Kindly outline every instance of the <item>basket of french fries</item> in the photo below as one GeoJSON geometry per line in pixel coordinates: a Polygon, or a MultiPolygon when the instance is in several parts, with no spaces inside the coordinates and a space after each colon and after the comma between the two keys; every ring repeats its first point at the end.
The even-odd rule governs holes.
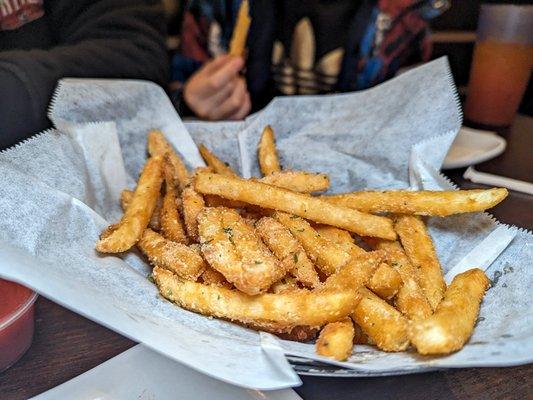
{"type": "Polygon", "coordinates": [[[265,126],[256,153],[263,177],[244,179],[202,144],[199,149],[207,166],[190,171],[159,130],[148,133],[148,157],[134,191],[123,190],[121,200],[124,214],[118,223],[109,226],[100,236],[95,248],[101,253],[123,253],[137,247],[153,268],[151,278],[162,296],[177,306],[195,313],[228,321],[253,329],[268,332],[293,341],[315,342],[316,354],[339,361],[345,361],[359,344],[372,345],[385,352],[402,352],[411,349],[423,355],[443,355],[458,351],[466,344],[472,334],[489,280],[483,270],[474,268],[459,274],[447,286],[432,240],[424,221],[425,216],[445,217],[457,214],[484,211],[501,202],[507,195],[506,189],[440,191],[372,190],[326,195],[330,184],[328,174],[281,169],[273,128],[265,126]]]}

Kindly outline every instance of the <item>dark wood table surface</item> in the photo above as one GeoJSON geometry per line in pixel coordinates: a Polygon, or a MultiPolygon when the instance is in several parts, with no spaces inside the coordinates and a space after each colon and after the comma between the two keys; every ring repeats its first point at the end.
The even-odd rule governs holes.
{"type": "MultiPolygon", "coordinates": [[[[0,399],[5,400],[27,399],[62,383],[90,369],[128,349],[136,343],[40,296],[36,304],[36,331],[33,345],[23,358],[11,368],[0,374],[0,399]]],[[[504,368],[484,368],[456,369],[412,375],[377,378],[334,378],[302,377],[304,384],[295,390],[306,400],[319,399],[410,399],[529,399],[533,398],[533,365],[504,368]]],[[[519,117],[507,135],[508,145],[506,152],[497,158],[476,167],[480,170],[533,182],[533,118],[519,117]]],[[[511,192],[507,200],[491,211],[500,221],[533,230],[533,196],[511,192]]],[[[448,176],[463,188],[483,187],[461,179],[464,170],[447,171],[448,176]]]]}

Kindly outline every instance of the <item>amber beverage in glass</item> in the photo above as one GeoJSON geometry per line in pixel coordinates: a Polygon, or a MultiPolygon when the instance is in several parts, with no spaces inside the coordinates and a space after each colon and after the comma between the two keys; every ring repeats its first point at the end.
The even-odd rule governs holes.
{"type": "Polygon", "coordinates": [[[495,5],[482,5],[469,82],[467,98],[465,106],[465,117],[467,122],[492,127],[505,127],[511,125],[529,80],[533,63],[533,6],[495,5]]]}

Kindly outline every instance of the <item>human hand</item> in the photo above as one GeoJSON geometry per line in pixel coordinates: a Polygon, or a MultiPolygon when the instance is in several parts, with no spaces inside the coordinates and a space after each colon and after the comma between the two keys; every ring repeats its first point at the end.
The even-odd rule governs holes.
{"type": "Polygon", "coordinates": [[[183,98],[189,108],[200,118],[211,120],[237,120],[242,119],[250,112],[251,106],[250,96],[247,89],[245,79],[238,74],[244,65],[244,60],[239,57],[234,57],[227,55],[222,55],[208,62],[189,79],[185,84],[183,92],[183,98]]]}

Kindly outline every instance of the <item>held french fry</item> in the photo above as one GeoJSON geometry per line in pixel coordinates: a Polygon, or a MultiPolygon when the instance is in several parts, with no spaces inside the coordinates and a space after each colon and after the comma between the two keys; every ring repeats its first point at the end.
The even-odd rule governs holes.
{"type": "Polygon", "coordinates": [[[151,156],[167,156],[172,166],[173,170],[174,185],[183,189],[189,182],[190,177],[185,165],[181,159],[170,144],[165,138],[162,132],[157,130],[153,130],[149,132],[148,139],[148,151],[151,156]]]}
{"type": "Polygon", "coordinates": [[[156,267],[153,272],[153,276],[162,296],[184,308],[205,315],[253,324],[261,324],[264,328],[271,324],[288,327],[301,326],[320,326],[346,317],[353,309],[357,300],[352,289],[336,290],[320,290],[310,291],[306,289],[302,289],[281,294],[264,293],[259,295],[251,296],[239,291],[213,285],[207,285],[183,279],[164,269],[156,267]]]}
{"type": "Polygon", "coordinates": [[[398,217],[395,224],[395,228],[399,236],[406,254],[412,264],[418,271],[418,279],[420,286],[424,292],[433,310],[437,307],[443,296],[446,289],[446,284],[444,280],[441,267],[431,238],[421,218],[416,216],[403,215],[398,217]]]}
{"type": "Polygon", "coordinates": [[[244,56],[245,47],[248,35],[248,31],[251,23],[251,19],[249,13],[249,5],[248,0],[243,0],[240,6],[237,17],[230,43],[229,54],[232,56],[236,56],[240,57],[244,56]]]}
{"type": "Polygon", "coordinates": [[[392,299],[398,292],[402,284],[402,280],[399,273],[393,268],[383,262],[374,273],[366,287],[383,299],[388,300],[392,299]]]}
{"type": "Polygon", "coordinates": [[[300,243],[311,259],[324,274],[328,276],[336,272],[352,258],[352,254],[346,251],[339,245],[324,238],[305,220],[297,216],[292,215],[280,212],[276,212],[273,217],[287,228],[290,232],[300,243]]]}
{"type": "Polygon", "coordinates": [[[483,211],[493,207],[502,201],[509,194],[506,188],[494,188],[486,190],[477,189],[471,190],[445,191],[407,191],[403,190],[383,191],[363,191],[322,197],[326,200],[334,204],[356,209],[363,212],[372,213],[387,212],[401,214],[412,214],[424,216],[448,216],[452,214],[483,211]]]}
{"type": "Polygon", "coordinates": [[[275,282],[279,281],[287,272],[287,267],[293,267],[282,264],[268,249],[258,236],[252,227],[248,225],[235,210],[220,207],[218,208],[207,208],[198,216],[198,226],[202,252],[205,258],[212,267],[224,275],[227,280],[243,292],[252,295],[264,292],[275,282]]]}
{"type": "Polygon", "coordinates": [[[392,223],[388,218],[361,213],[356,210],[332,205],[318,198],[249,180],[209,173],[198,173],[194,184],[197,191],[204,194],[213,194],[234,200],[237,200],[262,207],[290,213],[323,224],[335,226],[365,236],[374,236],[392,240],[396,238],[392,223]]]}
{"type": "Polygon", "coordinates": [[[266,125],[264,129],[258,146],[258,160],[261,171],[265,177],[266,177],[273,173],[281,171],[279,160],[275,144],[275,138],[273,130],[270,125],[266,125]]]}
{"type": "Polygon", "coordinates": [[[205,145],[201,144],[199,146],[199,150],[202,157],[208,166],[212,168],[213,171],[221,175],[234,176],[236,175],[234,171],[225,163],[219,159],[216,155],[209,151],[205,145]]]}
{"type": "Polygon", "coordinates": [[[418,321],[411,325],[409,333],[411,341],[420,354],[445,354],[460,350],[469,339],[473,331],[484,294],[489,285],[489,280],[484,272],[479,269],[472,269],[456,276],[445,293],[444,298],[437,307],[434,314],[426,319],[418,321]]]}
{"type": "MultiPolygon", "coordinates": [[[[161,196],[159,196],[154,210],[150,219],[149,226],[153,230],[158,232],[161,228],[161,222],[160,217],[162,205],[162,201],[161,196]]],[[[133,196],[134,192],[126,189],[121,192],[121,206],[124,212],[129,205],[133,196]]]]}
{"type": "Polygon", "coordinates": [[[433,311],[423,291],[418,283],[418,271],[410,262],[399,242],[382,240],[378,239],[375,247],[386,252],[387,262],[398,271],[402,280],[402,284],[398,291],[395,301],[395,305],[399,311],[411,320],[415,320],[427,318],[433,311]]]}
{"type": "Polygon", "coordinates": [[[160,215],[161,233],[166,239],[183,244],[188,244],[188,239],[185,232],[178,209],[177,201],[176,197],[171,165],[169,163],[165,163],[164,170],[165,183],[166,191],[163,200],[160,215]]]}
{"type": "Polygon", "coordinates": [[[303,193],[312,193],[326,191],[329,187],[329,178],[326,174],[306,172],[307,171],[281,171],[279,172],[273,172],[263,177],[259,181],[270,185],[287,189],[293,191],[303,193]]]}
{"type": "Polygon", "coordinates": [[[162,176],[163,160],[161,156],[156,156],[149,159],[146,163],[141,174],[132,199],[123,216],[112,232],[98,241],[96,245],[96,250],[103,253],[118,253],[123,252],[131,248],[140,239],[150,220],[151,216],[154,211],[160,192],[163,177],[162,176]]]}
{"type": "Polygon", "coordinates": [[[316,353],[323,356],[329,357],[335,360],[344,361],[350,356],[353,347],[354,333],[355,335],[354,328],[351,318],[344,318],[343,320],[327,324],[322,330],[316,343],[316,353]]]}
{"type": "Polygon", "coordinates": [[[320,283],[318,275],[313,264],[309,259],[303,248],[286,227],[275,219],[268,217],[262,217],[255,225],[256,230],[265,244],[284,265],[286,270],[290,272],[295,278],[305,286],[312,288],[317,287],[320,283]]]}
{"type": "Polygon", "coordinates": [[[360,326],[363,331],[378,348],[384,351],[391,352],[405,351],[409,344],[407,319],[396,309],[384,300],[365,288],[361,288],[358,292],[360,299],[351,315],[352,319],[360,326]]]}
{"type": "Polygon", "coordinates": [[[205,204],[202,195],[198,194],[192,187],[186,187],[182,192],[182,204],[183,216],[186,229],[188,236],[194,241],[198,241],[199,238],[198,233],[198,224],[197,220],[198,216],[203,210],[205,208],[205,204]]]}
{"type": "Polygon", "coordinates": [[[152,265],[160,267],[169,270],[185,279],[196,280],[204,272],[205,264],[198,250],[198,249],[168,240],[150,229],[146,229],[143,234],[137,245],[141,251],[146,255],[152,265]]]}

